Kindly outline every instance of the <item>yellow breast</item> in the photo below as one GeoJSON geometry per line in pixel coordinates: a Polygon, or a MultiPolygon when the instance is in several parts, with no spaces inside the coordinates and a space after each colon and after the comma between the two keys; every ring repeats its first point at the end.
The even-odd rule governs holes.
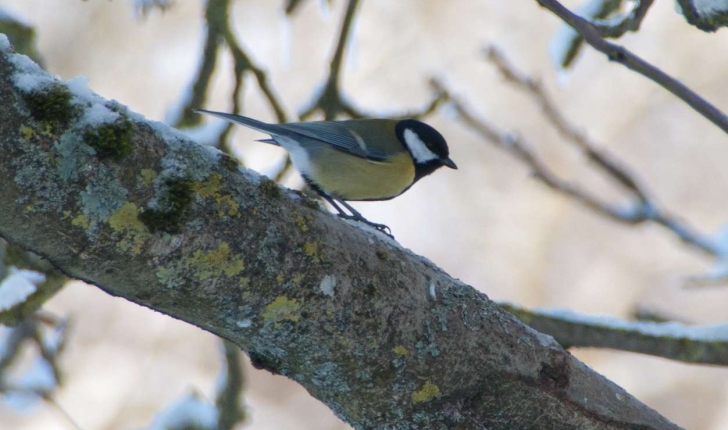
{"type": "Polygon", "coordinates": [[[415,175],[414,165],[410,155],[406,152],[402,152],[393,156],[385,162],[357,159],[350,163],[319,163],[313,171],[309,172],[310,179],[312,180],[326,192],[333,194],[345,200],[375,200],[392,198],[400,194],[408,188],[413,182],[415,175]]]}

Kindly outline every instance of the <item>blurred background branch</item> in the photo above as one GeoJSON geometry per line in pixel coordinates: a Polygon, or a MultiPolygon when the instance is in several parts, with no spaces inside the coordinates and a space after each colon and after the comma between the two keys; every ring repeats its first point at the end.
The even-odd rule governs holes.
{"type": "Polygon", "coordinates": [[[227,340],[223,340],[224,358],[225,365],[222,368],[222,375],[218,383],[219,387],[216,400],[216,405],[220,412],[217,425],[216,430],[232,430],[236,425],[245,421],[246,415],[243,405],[244,375],[242,369],[242,353],[239,347],[233,343],[227,340]]]}
{"type": "MultiPolygon", "coordinates": [[[[578,9],[578,13],[585,19],[589,20],[602,37],[619,38],[629,31],[635,32],[639,30],[641,24],[654,0],[636,0],[632,2],[632,6],[628,13],[620,13],[624,0],[586,0],[578,9]]],[[[564,69],[569,68],[574,62],[583,46],[584,40],[583,36],[565,22],[552,39],[552,53],[557,66],[564,69]]]]}
{"type": "Polygon", "coordinates": [[[320,88],[313,94],[312,99],[300,110],[299,117],[303,120],[311,119],[318,111],[322,114],[324,120],[333,120],[343,115],[352,118],[367,118],[378,117],[401,118],[421,118],[432,114],[447,98],[445,93],[437,91],[430,102],[420,108],[400,113],[377,114],[365,113],[355,107],[352,102],[348,99],[340,88],[340,78],[347,47],[351,38],[352,24],[355,19],[359,4],[359,0],[348,0],[347,6],[332,58],[329,64],[329,74],[320,88]]]}
{"type": "Polygon", "coordinates": [[[676,0],[678,9],[683,15],[689,23],[704,31],[711,32],[716,31],[722,27],[728,26],[728,2],[722,1],[678,0],[676,0]]]}
{"type": "Polygon", "coordinates": [[[0,392],[6,399],[15,398],[19,404],[28,407],[43,400],[51,406],[74,428],[79,428],[70,415],[54,398],[54,394],[64,381],[60,363],[62,354],[69,338],[69,320],[42,311],[34,313],[19,321],[16,326],[0,331],[0,392]],[[33,363],[28,366],[20,365],[24,361],[33,363]]]}
{"type": "Polygon", "coordinates": [[[728,117],[723,112],[676,79],[621,46],[608,42],[601,37],[599,28],[587,20],[573,13],[556,0],[537,0],[538,4],[548,9],[569,25],[581,35],[588,44],[598,51],[606,55],[610,61],[618,62],[633,71],[642,75],[656,83],[676,96],[718,127],[728,134],[728,117]]]}
{"type": "Polygon", "coordinates": [[[16,325],[31,315],[62,288],[69,279],[56,270],[51,264],[41,257],[29,251],[22,251],[0,239],[0,294],[4,299],[0,301],[0,325],[16,325]]]}
{"type": "Polygon", "coordinates": [[[728,323],[713,326],[693,327],[675,322],[630,322],[607,316],[589,315],[561,309],[535,309],[529,310],[514,304],[501,303],[502,307],[539,332],[551,335],[563,348],[584,347],[605,348],[640,353],[690,363],[728,366],[728,323]]]}
{"type": "MultiPolygon", "coordinates": [[[[523,76],[509,66],[502,54],[490,48],[488,52],[489,58],[495,62],[509,82],[527,90],[540,105],[545,116],[568,140],[574,143],[587,154],[588,159],[595,163],[617,183],[632,193],[634,198],[630,204],[613,204],[585,189],[578,184],[561,179],[540,158],[524,138],[516,134],[504,132],[491,123],[478,117],[468,109],[464,101],[452,95],[449,96],[450,102],[459,120],[486,140],[513,154],[530,168],[533,176],[553,190],[568,196],[589,208],[616,221],[628,224],[637,224],[647,221],[653,221],[677,235],[682,241],[714,256],[722,256],[724,251],[718,244],[683,223],[679,219],[660,210],[647,195],[630,172],[612,156],[594,148],[585,135],[578,131],[569,124],[534,80],[523,76]]],[[[440,81],[434,80],[433,85],[440,91],[449,92],[440,81]]]]}
{"type": "Polygon", "coordinates": [[[10,11],[8,6],[0,5],[0,33],[5,34],[14,46],[17,52],[21,53],[30,57],[37,63],[42,66],[44,61],[37,50],[36,31],[28,22],[18,15],[10,11]]]}
{"type": "Polygon", "coordinates": [[[352,25],[358,8],[359,0],[348,0],[345,14],[342,20],[341,28],[333,55],[329,65],[329,74],[321,88],[313,97],[311,102],[300,110],[299,117],[303,120],[310,119],[318,110],[322,112],[324,120],[333,120],[342,113],[352,118],[361,118],[366,116],[356,109],[346,98],[340,89],[340,76],[342,69],[342,64],[351,34],[352,25]]]}
{"type": "MultiPolygon", "coordinates": [[[[501,136],[495,141],[510,142],[509,146],[528,164],[533,168],[535,176],[553,189],[566,194],[613,219],[630,224],[637,224],[647,221],[652,221],[671,231],[687,244],[719,258],[728,257],[723,248],[711,238],[698,232],[681,221],[682,217],[669,214],[659,207],[649,196],[642,183],[624,163],[591,142],[589,137],[576,126],[568,121],[548,95],[538,81],[518,70],[508,61],[503,52],[490,45],[485,51],[486,58],[495,66],[508,83],[525,92],[540,106],[542,114],[567,142],[575,145],[604,173],[632,195],[632,201],[627,205],[613,205],[600,200],[600,198],[580,189],[577,185],[567,183],[557,178],[535,154],[521,138],[507,135],[492,128],[483,135],[493,141],[493,136],[501,136]]],[[[472,114],[465,112],[464,104],[456,102],[456,109],[469,124],[477,125],[476,130],[482,130],[488,127],[487,123],[477,120],[472,114]]]]}
{"type": "Polygon", "coordinates": [[[176,0],[132,0],[136,13],[142,17],[146,17],[154,10],[159,10],[163,12],[171,8],[174,4],[176,0]]]}
{"type": "MultiPolygon", "coordinates": [[[[285,9],[285,14],[287,15],[291,15],[295,13],[298,9],[306,0],[286,0],[285,9]]],[[[331,6],[332,0],[322,0],[326,2],[327,6],[331,6]]]]}
{"type": "MultiPolygon", "coordinates": [[[[193,110],[204,106],[209,94],[211,81],[223,44],[227,47],[233,58],[234,75],[235,79],[233,90],[230,97],[232,106],[231,113],[238,114],[242,113],[241,96],[244,90],[246,73],[252,74],[259,88],[279,122],[288,122],[286,114],[281,102],[269,83],[267,73],[253,62],[238,40],[232,28],[230,20],[230,8],[233,0],[211,0],[206,2],[205,11],[206,32],[204,46],[198,69],[188,88],[184,92],[178,105],[171,109],[166,120],[173,127],[184,128],[199,127],[202,122],[201,116],[193,110]]],[[[212,125],[213,136],[201,138],[194,130],[190,131],[193,136],[217,147],[227,154],[231,154],[228,137],[234,125],[228,122],[220,121],[212,125]]]]}

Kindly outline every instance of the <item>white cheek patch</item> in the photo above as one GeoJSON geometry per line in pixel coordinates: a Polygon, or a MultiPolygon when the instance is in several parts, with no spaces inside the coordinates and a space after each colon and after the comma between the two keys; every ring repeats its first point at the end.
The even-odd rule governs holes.
{"type": "Polygon", "coordinates": [[[414,131],[408,128],[404,130],[403,136],[406,144],[410,151],[415,162],[422,163],[439,158],[439,157],[430,150],[414,131]]]}

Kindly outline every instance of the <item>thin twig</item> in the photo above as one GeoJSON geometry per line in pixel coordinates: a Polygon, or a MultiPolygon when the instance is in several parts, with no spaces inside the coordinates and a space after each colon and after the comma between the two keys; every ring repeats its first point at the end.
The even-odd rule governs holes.
{"type": "Polygon", "coordinates": [[[229,430],[241,423],[245,420],[246,416],[241,399],[244,386],[244,376],[242,370],[242,365],[240,348],[231,342],[226,340],[222,340],[225,357],[225,368],[223,371],[225,375],[225,383],[220,389],[217,394],[216,403],[219,413],[217,430],[229,430]]]}
{"type": "Polygon", "coordinates": [[[632,53],[624,47],[608,42],[601,37],[598,29],[589,21],[572,13],[557,0],[536,0],[538,4],[550,10],[579,33],[593,48],[605,54],[611,61],[615,61],[655,82],[685,102],[701,115],[706,118],[728,134],[728,117],[716,107],[674,78],[632,53]]]}
{"type": "MultiPolygon", "coordinates": [[[[565,69],[571,66],[584,45],[584,39],[579,34],[566,24],[564,23],[552,39],[552,54],[560,67],[565,69]]],[[[585,0],[578,8],[579,14],[595,23],[607,18],[620,9],[624,0],[585,0]]]]}
{"type": "MultiPolygon", "coordinates": [[[[627,185],[637,197],[636,202],[629,206],[612,204],[592,194],[578,185],[559,178],[538,156],[532,148],[522,137],[504,132],[484,120],[478,118],[465,107],[464,103],[450,94],[450,103],[460,120],[483,137],[516,156],[530,168],[534,177],[552,189],[568,196],[597,212],[620,222],[633,225],[647,221],[652,221],[668,229],[686,243],[713,256],[720,256],[723,251],[714,241],[662,211],[646,195],[627,171],[620,167],[621,164],[601,156],[599,152],[594,151],[593,160],[601,163],[602,167],[622,184],[634,184],[633,190],[631,185],[627,185]]],[[[566,127],[569,136],[579,136],[567,123],[561,122],[561,126],[566,127]]],[[[440,82],[434,80],[433,84],[438,90],[448,92],[440,82]]],[[[588,144],[588,139],[583,139],[580,144],[588,144]]],[[[560,114],[556,113],[553,118],[563,118],[560,114]]],[[[555,109],[549,100],[548,107],[555,109]]]]}
{"type": "Polygon", "coordinates": [[[630,311],[629,316],[632,320],[643,322],[666,323],[671,322],[675,322],[687,325],[694,325],[683,318],[676,315],[672,312],[667,313],[661,310],[643,305],[638,305],[630,311]]]}
{"type": "Polygon", "coordinates": [[[55,410],[69,425],[69,426],[75,430],[84,430],[76,421],[66,409],[50,394],[39,394],[41,398],[55,410]]]}
{"type": "MultiPolygon", "coordinates": [[[[242,92],[244,88],[244,81],[246,72],[252,73],[256,80],[261,91],[275,115],[278,122],[288,122],[287,116],[281,102],[269,84],[267,75],[265,71],[259,67],[255,65],[248,55],[242,48],[240,43],[235,35],[229,20],[230,19],[226,19],[222,28],[222,35],[234,59],[234,69],[235,83],[231,97],[233,106],[232,113],[238,115],[242,112],[241,99],[242,92]]],[[[218,146],[224,148],[226,153],[230,154],[232,152],[226,146],[227,139],[232,129],[233,124],[229,122],[226,128],[220,137],[218,146]]]]}
{"type": "Polygon", "coordinates": [[[205,19],[207,26],[203,51],[199,67],[194,78],[190,95],[181,107],[177,118],[170,118],[173,127],[191,127],[199,125],[202,120],[200,115],[192,110],[205,104],[212,76],[216,66],[219,53],[219,46],[222,41],[221,27],[226,20],[230,0],[210,0],[205,10],[205,19]]]}
{"type": "MultiPolygon", "coordinates": [[[[449,93],[440,91],[435,91],[432,100],[422,107],[418,109],[411,110],[394,115],[389,116],[390,118],[401,119],[413,118],[416,119],[421,119],[430,115],[437,111],[438,108],[449,101],[449,93]]],[[[431,88],[435,89],[431,82],[430,84],[431,88]]]]}
{"type": "MultiPolygon", "coordinates": [[[[232,101],[232,110],[234,114],[240,114],[242,110],[241,97],[244,87],[244,81],[246,73],[251,73],[255,78],[260,89],[279,122],[287,122],[287,117],[280,101],[268,82],[267,73],[261,68],[255,65],[243,48],[234,33],[230,20],[230,10],[231,0],[210,0],[206,6],[205,17],[207,28],[205,46],[199,69],[192,86],[191,95],[182,107],[179,118],[175,119],[174,126],[179,127],[187,127],[199,125],[201,121],[201,115],[191,110],[203,105],[206,101],[210,86],[211,79],[220,51],[219,47],[224,41],[233,56],[235,83],[231,97],[232,101]]],[[[228,124],[218,138],[218,147],[229,154],[230,150],[227,146],[227,141],[233,124],[228,124]]]]}
{"type": "Polygon", "coordinates": [[[340,30],[337,44],[331,61],[329,67],[329,75],[321,91],[308,106],[302,109],[299,115],[303,121],[313,116],[318,110],[322,111],[325,120],[334,120],[341,112],[353,118],[359,118],[364,116],[351,103],[346,100],[339,87],[339,80],[342,67],[342,63],[350,35],[353,21],[356,13],[359,0],[349,0],[340,30]]]}
{"type": "Polygon", "coordinates": [[[695,4],[696,0],[676,0],[677,4],[680,8],[683,15],[686,19],[688,23],[695,26],[701,30],[708,32],[713,32],[726,25],[725,14],[725,10],[721,11],[717,11],[712,14],[701,15],[695,4]]]}
{"type": "MultiPolygon", "coordinates": [[[[293,14],[297,11],[299,6],[305,1],[301,0],[287,0],[285,7],[285,13],[288,17],[289,16],[293,14]]],[[[329,7],[331,4],[331,0],[325,0],[329,7]]]]}
{"type": "Polygon", "coordinates": [[[579,130],[565,118],[545,91],[539,81],[517,70],[508,60],[502,52],[492,45],[485,49],[486,58],[494,64],[505,79],[518,88],[526,91],[540,106],[543,114],[562,136],[580,148],[585,153],[589,160],[594,162],[634,195],[643,204],[648,204],[649,200],[646,192],[624,165],[616,160],[604,151],[596,149],[596,145],[592,143],[587,135],[579,130]]]}
{"type": "Polygon", "coordinates": [[[595,19],[591,21],[600,33],[602,37],[613,38],[618,38],[622,36],[628,31],[637,32],[639,28],[654,0],[637,0],[630,11],[615,19],[595,19]]]}

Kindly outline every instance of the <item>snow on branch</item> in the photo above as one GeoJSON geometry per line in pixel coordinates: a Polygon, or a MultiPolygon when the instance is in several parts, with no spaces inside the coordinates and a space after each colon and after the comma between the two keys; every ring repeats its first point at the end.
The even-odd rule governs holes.
{"type": "Polygon", "coordinates": [[[655,322],[627,321],[613,317],[601,315],[589,315],[563,309],[526,309],[514,304],[501,304],[502,307],[515,315],[525,323],[539,331],[550,335],[565,348],[576,347],[595,347],[642,353],[690,363],[703,364],[728,365],[728,323],[709,326],[691,326],[676,322],[655,322]]]}
{"type": "Polygon", "coordinates": [[[605,40],[596,26],[586,19],[575,14],[565,7],[557,0],[536,0],[538,4],[551,11],[582,36],[586,42],[598,51],[606,55],[610,61],[614,61],[623,65],[629,69],[642,75],[651,80],[673,94],[726,133],[728,133],[728,116],[718,108],[696,93],[687,86],[655,66],[649,63],[625,48],[605,40]]]}

